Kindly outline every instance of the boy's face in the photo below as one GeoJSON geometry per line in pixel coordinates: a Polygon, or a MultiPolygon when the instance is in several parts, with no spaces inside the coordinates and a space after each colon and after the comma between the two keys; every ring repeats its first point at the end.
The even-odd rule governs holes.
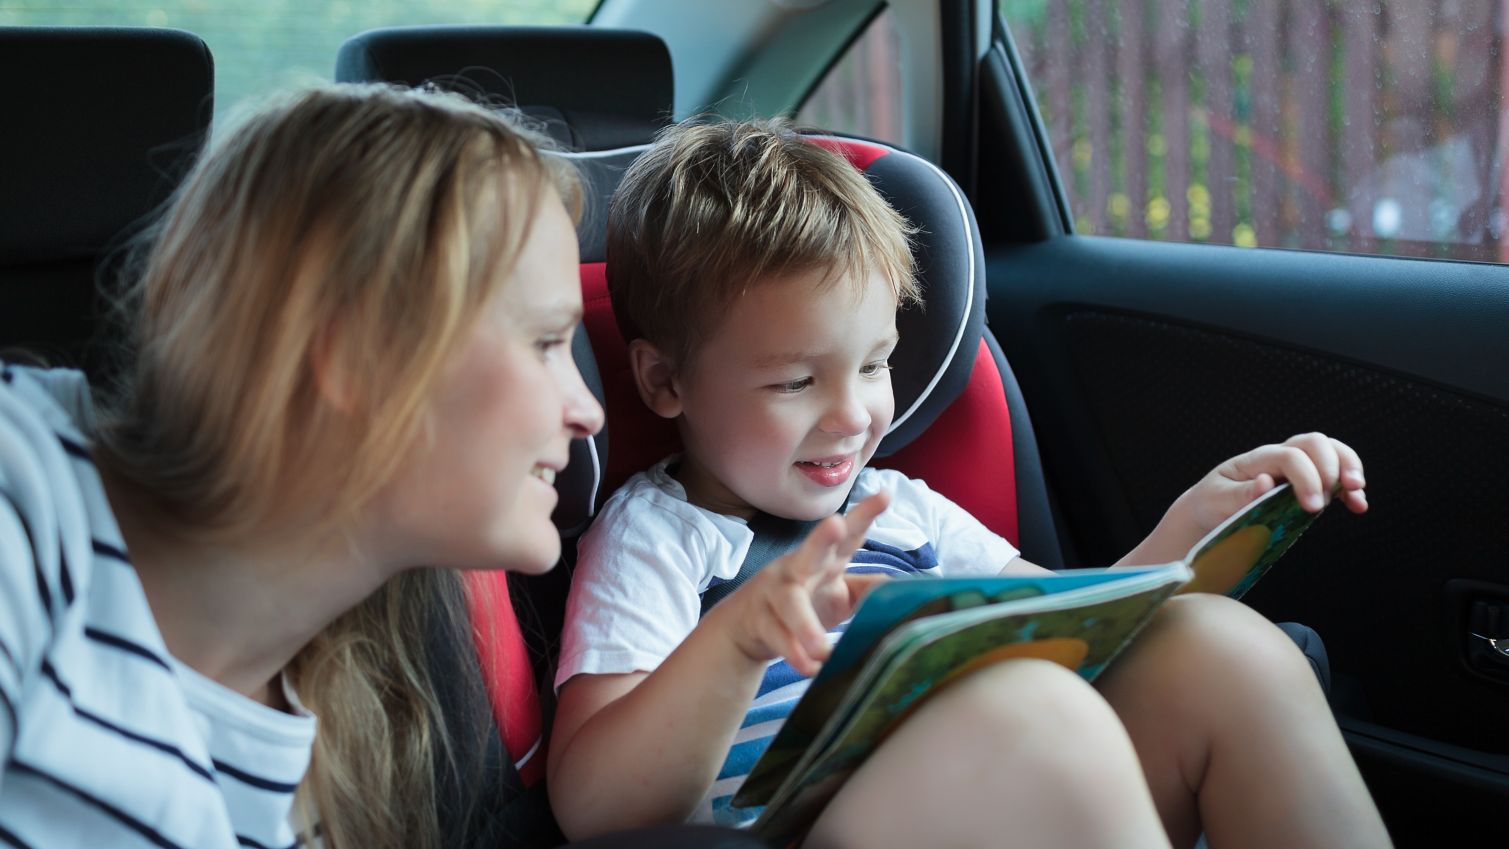
{"type": "Polygon", "coordinates": [[[757,510],[788,518],[812,521],[839,510],[856,475],[871,458],[893,418],[894,404],[888,360],[897,342],[896,299],[883,277],[876,273],[824,282],[829,270],[821,269],[758,283],[735,302],[723,324],[693,356],[691,367],[672,379],[681,405],[680,428],[685,454],[677,475],[692,503],[720,513],[749,517],[757,510]]]}

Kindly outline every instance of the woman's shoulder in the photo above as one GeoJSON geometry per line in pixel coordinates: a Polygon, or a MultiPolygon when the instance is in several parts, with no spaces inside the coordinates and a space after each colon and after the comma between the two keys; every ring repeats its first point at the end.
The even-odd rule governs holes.
{"type": "Polygon", "coordinates": [[[96,560],[112,559],[128,565],[123,543],[90,452],[88,435],[92,420],[88,385],[81,373],[65,370],[45,370],[6,364],[0,366],[0,585],[0,589],[14,597],[13,605],[27,598],[26,616],[42,624],[58,620],[62,612],[89,594],[96,560]]]}
{"type": "Polygon", "coordinates": [[[34,419],[45,424],[60,436],[80,441],[94,429],[95,419],[89,384],[83,373],[72,369],[59,368],[47,369],[0,362],[0,413],[0,417],[11,420],[34,419]]]}

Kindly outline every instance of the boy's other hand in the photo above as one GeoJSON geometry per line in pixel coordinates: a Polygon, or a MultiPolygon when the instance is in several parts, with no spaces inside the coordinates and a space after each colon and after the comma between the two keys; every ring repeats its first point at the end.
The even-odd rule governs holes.
{"type": "Polygon", "coordinates": [[[1151,535],[1119,561],[1117,565],[1138,565],[1170,562],[1184,556],[1188,549],[1218,524],[1284,480],[1290,483],[1301,506],[1312,513],[1321,510],[1335,493],[1352,513],[1364,513],[1368,508],[1362,463],[1356,452],[1346,444],[1317,432],[1293,436],[1281,444],[1263,445],[1225,461],[1176,499],[1151,535]]]}
{"type": "Polygon", "coordinates": [[[1368,510],[1362,461],[1353,449],[1341,441],[1314,432],[1293,436],[1281,444],[1265,445],[1226,460],[1180,498],[1187,501],[1203,533],[1282,481],[1290,482],[1299,503],[1309,512],[1319,512],[1335,493],[1354,514],[1368,510]]]}
{"type": "Polygon", "coordinates": [[[797,549],[770,563],[713,610],[724,609],[737,646],[752,660],[766,661],[782,656],[802,675],[813,676],[831,651],[826,630],[848,618],[867,591],[887,579],[874,575],[847,575],[845,570],[854,552],[860,547],[873,520],[888,507],[889,494],[882,492],[865,499],[844,514],[831,516],[817,524],[797,549]]]}

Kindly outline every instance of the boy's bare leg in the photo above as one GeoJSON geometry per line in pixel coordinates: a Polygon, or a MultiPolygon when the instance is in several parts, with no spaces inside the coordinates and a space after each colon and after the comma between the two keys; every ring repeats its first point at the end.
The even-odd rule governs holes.
{"type": "Polygon", "coordinates": [[[1111,847],[1169,847],[1129,739],[1105,701],[1075,674],[1043,661],[1015,660],[981,670],[939,692],[896,730],[844,787],[822,815],[804,844],[805,849],[831,849],[835,847],[959,849],[1018,846],[1111,847]]]}
{"type": "Polygon", "coordinates": [[[1121,717],[1138,751],[1160,813],[1175,846],[1192,846],[1203,827],[1211,847],[1387,847],[1391,843],[1375,806],[1346,747],[1310,666],[1288,637],[1247,606],[1219,596],[1193,595],[1174,598],[1096,685],[1121,717]]]}

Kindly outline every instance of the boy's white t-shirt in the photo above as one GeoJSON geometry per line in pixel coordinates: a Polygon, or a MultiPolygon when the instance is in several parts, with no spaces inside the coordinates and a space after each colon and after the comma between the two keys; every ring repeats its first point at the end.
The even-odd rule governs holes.
{"type": "MultiPolygon", "coordinates": [[[[556,688],[577,674],[612,674],[653,670],[691,633],[701,615],[701,595],[710,585],[736,577],[754,536],[744,520],[717,514],[687,503],[684,489],[666,470],[673,457],[633,477],[613,495],[579,543],[578,561],[569,597],[556,688]]],[[[891,506],[875,520],[849,567],[852,572],[958,577],[996,574],[1019,552],[953,502],[897,471],[865,468],[853,487],[852,502],[884,489],[891,493],[891,506]]],[[[737,826],[752,821],[759,810],[730,808],[728,802],[809,684],[784,660],[771,663],[717,780],[691,819],[737,826]]]]}

